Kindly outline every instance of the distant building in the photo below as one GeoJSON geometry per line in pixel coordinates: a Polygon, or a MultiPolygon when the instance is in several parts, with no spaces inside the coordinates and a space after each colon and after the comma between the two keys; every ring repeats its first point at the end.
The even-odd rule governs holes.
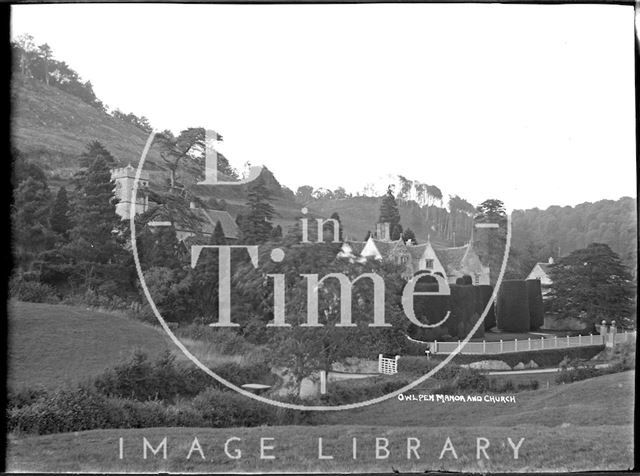
{"type": "Polygon", "coordinates": [[[136,169],[129,164],[125,167],[113,169],[111,172],[111,178],[115,183],[114,194],[118,201],[116,205],[116,213],[124,220],[130,218],[131,208],[135,206],[135,215],[143,213],[148,210],[149,204],[147,191],[149,184],[149,173],[145,171],[141,171],[135,203],[132,202],[133,194],[133,188],[135,180],[136,169]]]}
{"type": "Polygon", "coordinates": [[[183,242],[186,240],[193,244],[197,242],[205,243],[214,232],[216,223],[220,221],[226,240],[233,243],[239,239],[239,229],[236,223],[229,213],[225,211],[205,209],[196,207],[195,202],[190,202],[190,208],[178,217],[171,218],[164,208],[159,207],[147,225],[152,230],[160,227],[171,226],[175,228],[178,241],[183,242]]]}
{"type": "Polygon", "coordinates": [[[543,297],[547,295],[553,282],[550,277],[550,268],[554,265],[554,261],[553,257],[550,257],[547,263],[540,262],[535,264],[532,270],[529,274],[526,279],[536,279],[540,281],[542,292],[543,297]]]}
{"type": "Polygon", "coordinates": [[[450,283],[454,283],[459,278],[465,275],[471,276],[474,285],[490,284],[490,267],[483,266],[471,243],[458,247],[434,247],[429,240],[423,244],[415,245],[410,242],[406,243],[401,239],[391,242],[389,234],[389,223],[377,225],[376,234],[364,242],[348,241],[344,242],[339,257],[370,258],[394,262],[399,265],[405,265],[404,277],[408,279],[418,271],[429,271],[434,274],[439,272],[450,283]]]}

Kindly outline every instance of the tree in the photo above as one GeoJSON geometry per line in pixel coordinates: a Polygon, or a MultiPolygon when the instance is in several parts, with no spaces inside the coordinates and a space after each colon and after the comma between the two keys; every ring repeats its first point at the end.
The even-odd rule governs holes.
{"type": "Polygon", "coordinates": [[[49,65],[52,58],[52,51],[49,45],[45,43],[39,46],[39,51],[40,55],[43,60],[44,64],[44,71],[43,71],[45,82],[49,86],[49,65]]]}
{"type": "Polygon", "coordinates": [[[30,66],[32,61],[35,54],[36,49],[33,36],[29,34],[21,34],[17,39],[16,43],[19,49],[20,53],[20,61],[19,59],[21,74],[24,76],[31,76],[30,66]]]}
{"type": "Polygon", "coordinates": [[[257,177],[259,178],[249,184],[247,206],[249,210],[248,214],[244,215],[241,221],[241,226],[242,242],[249,244],[261,244],[267,242],[271,235],[273,225],[271,221],[275,212],[273,207],[269,201],[271,194],[266,186],[262,177],[257,177]]]}
{"type": "Polygon", "coordinates": [[[278,223],[273,229],[271,235],[272,240],[277,241],[281,240],[283,236],[283,233],[282,228],[278,223]]]}
{"type": "Polygon", "coordinates": [[[170,172],[170,185],[172,189],[176,186],[177,170],[181,161],[187,157],[192,157],[195,155],[203,155],[205,152],[205,129],[200,127],[184,129],[177,138],[172,135],[164,134],[159,134],[157,138],[160,145],[160,153],[162,160],[168,165],[170,172]]]}
{"type": "Polygon", "coordinates": [[[111,169],[116,163],[112,155],[96,140],[88,145],[86,150],[80,157],[81,170],[73,177],[77,188],[73,220],[74,225],[70,232],[70,243],[65,247],[74,265],[81,286],[97,293],[102,289],[113,295],[117,287],[129,279],[129,274],[123,265],[125,255],[128,256],[124,249],[125,239],[120,218],[115,211],[115,200],[111,178],[111,169]]]}
{"type": "Polygon", "coordinates": [[[400,224],[400,215],[396,201],[394,196],[393,187],[389,185],[385,196],[383,197],[380,209],[379,223],[389,223],[392,234],[395,233],[396,226],[400,224]]]}
{"type": "Polygon", "coordinates": [[[410,228],[408,228],[404,231],[403,236],[403,240],[407,243],[410,239],[413,245],[417,244],[417,240],[415,234],[415,232],[410,228]]]}
{"type": "Polygon", "coordinates": [[[483,264],[490,267],[490,285],[495,286],[502,264],[506,243],[506,223],[507,219],[505,210],[502,201],[495,199],[488,199],[481,203],[477,208],[477,213],[474,219],[474,226],[479,223],[493,223],[498,224],[498,228],[477,228],[474,233],[473,246],[483,264]]]}
{"type": "MultiPolygon", "coordinates": [[[[335,236],[334,230],[334,226],[333,222],[329,222],[324,225],[323,235],[325,233],[325,239],[329,241],[333,241],[335,236]]],[[[343,229],[341,219],[338,212],[334,212],[329,218],[336,220],[338,224],[337,226],[338,230],[338,240],[342,242],[343,240],[343,229]]]]}
{"type": "Polygon", "coordinates": [[[12,244],[14,248],[14,255],[19,266],[25,269],[30,268],[37,254],[52,246],[53,236],[50,230],[49,221],[51,195],[47,183],[29,176],[20,183],[14,193],[14,199],[11,210],[13,234],[12,244]]]}
{"type": "Polygon", "coordinates": [[[633,306],[635,294],[629,271],[622,263],[619,256],[606,244],[592,243],[585,248],[577,250],[565,257],[561,258],[551,267],[550,276],[553,283],[548,294],[547,306],[550,312],[562,317],[573,317],[592,325],[603,320],[613,320],[625,326],[633,325],[633,306]]]}
{"type": "Polygon", "coordinates": [[[64,241],[68,240],[69,234],[72,224],[69,215],[69,203],[66,188],[61,186],[57,194],[51,210],[50,222],[52,231],[61,236],[64,241]]]}
{"type": "Polygon", "coordinates": [[[313,199],[313,195],[314,189],[312,186],[306,185],[298,187],[295,195],[296,199],[299,203],[304,204],[309,202],[313,199]]]}

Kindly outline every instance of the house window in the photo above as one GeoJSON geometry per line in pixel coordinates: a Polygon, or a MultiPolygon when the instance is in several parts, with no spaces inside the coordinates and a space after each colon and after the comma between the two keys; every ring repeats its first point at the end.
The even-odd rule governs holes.
{"type": "Polygon", "coordinates": [[[434,264],[434,260],[432,259],[426,259],[425,262],[425,268],[428,269],[433,269],[434,264]]]}
{"type": "Polygon", "coordinates": [[[475,273],[474,278],[474,283],[475,285],[479,285],[480,277],[479,273],[475,273]]]}

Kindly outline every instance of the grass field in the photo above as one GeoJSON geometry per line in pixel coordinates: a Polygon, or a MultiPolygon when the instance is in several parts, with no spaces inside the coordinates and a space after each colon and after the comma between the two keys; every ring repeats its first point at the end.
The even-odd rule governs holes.
{"type": "Polygon", "coordinates": [[[322,426],[239,428],[172,428],[104,430],[21,438],[10,435],[7,450],[7,470],[12,471],[177,471],[216,472],[245,471],[352,471],[373,472],[438,470],[486,472],[491,471],[542,471],[621,470],[633,467],[633,426],[634,371],[609,375],[545,390],[517,393],[515,404],[402,402],[395,400],[356,412],[331,412],[322,426]],[[160,454],[143,459],[143,436],[155,447],[167,437],[167,460],[160,454]],[[275,460],[260,460],[259,438],[275,438],[265,444],[274,446],[275,460]],[[224,442],[231,437],[241,438],[231,446],[242,450],[242,457],[234,461],[224,454],[224,442]],[[388,438],[390,454],[388,459],[376,459],[375,438],[388,438]],[[477,459],[476,437],[490,440],[489,460],[477,459]],[[420,439],[419,459],[407,460],[407,437],[420,439]],[[194,437],[198,438],[206,460],[196,452],[186,459],[194,437]],[[525,438],[516,461],[506,438],[516,443],[525,438]],[[457,459],[449,451],[439,460],[447,436],[455,448],[457,459]],[[323,437],[323,454],[333,455],[334,459],[318,460],[318,437],[323,437]],[[357,460],[352,459],[353,437],[358,441],[357,460]],[[124,458],[119,460],[119,438],[123,438],[124,458]]]}
{"type": "MultiPolygon", "coordinates": [[[[178,361],[188,361],[161,328],[112,313],[102,312],[77,306],[28,303],[11,301],[9,305],[8,387],[15,390],[24,387],[42,386],[51,388],[80,382],[120,363],[129,358],[135,350],[143,350],[152,359],[168,349],[175,354],[178,361]]],[[[224,355],[216,351],[211,344],[190,339],[181,339],[187,348],[203,363],[211,367],[231,362],[242,365],[249,362],[242,356],[224,355]]]]}
{"type": "Polygon", "coordinates": [[[129,357],[135,349],[142,349],[153,357],[171,347],[162,330],[125,317],[74,306],[10,302],[8,309],[9,324],[8,367],[8,388],[40,385],[51,387],[77,382],[97,374],[129,357]]]}
{"type": "MultiPolygon", "coordinates": [[[[98,430],[72,434],[51,435],[24,439],[8,439],[7,471],[128,472],[278,472],[285,471],[360,472],[423,471],[432,470],[480,472],[516,471],[621,470],[633,467],[632,425],[618,426],[548,428],[532,426],[470,428],[430,427],[395,428],[380,426],[353,426],[340,425],[312,427],[274,427],[223,429],[162,428],[127,430],[98,430]],[[143,459],[143,437],[155,448],[167,437],[167,460],[161,451],[154,457],[150,451],[143,459]],[[385,459],[376,459],[376,438],[388,438],[389,457],[385,459]],[[491,460],[477,459],[476,438],[486,438],[490,445],[486,452],[491,460]],[[229,443],[230,453],[237,449],[242,452],[239,459],[229,459],[224,452],[224,444],[230,437],[240,438],[229,443]],[[417,438],[421,444],[418,450],[407,459],[407,438],[417,438]],[[260,438],[274,438],[264,442],[264,446],[274,446],[264,454],[271,455],[276,459],[260,459],[260,438]],[[196,451],[186,458],[196,436],[205,459],[196,451]],[[439,459],[448,436],[458,458],[449,450],[439,459]],[[318,459],[318,438],[323,438],[323,455],[334,459],[318,459]],[[517,445],[523,437],[517,460],[507,438],[517,445]],[[119,438],[123,438],[123,459],[119,459],[119,438]],[[354,437],[357,441],[356,460],[353,459],[352,447],[354,437]]],[[[386,456],[382,450],[378,456],[386,456]]]]}

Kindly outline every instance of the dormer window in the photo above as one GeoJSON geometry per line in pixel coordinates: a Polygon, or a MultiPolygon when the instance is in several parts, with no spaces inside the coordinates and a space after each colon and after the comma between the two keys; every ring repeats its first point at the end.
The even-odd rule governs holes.
{"type": "Polygon", "coordinates": [[[426,259],[425,262],[425,269],[433,269],[434,265],[434,260],[432,259],[426,259]]]}

